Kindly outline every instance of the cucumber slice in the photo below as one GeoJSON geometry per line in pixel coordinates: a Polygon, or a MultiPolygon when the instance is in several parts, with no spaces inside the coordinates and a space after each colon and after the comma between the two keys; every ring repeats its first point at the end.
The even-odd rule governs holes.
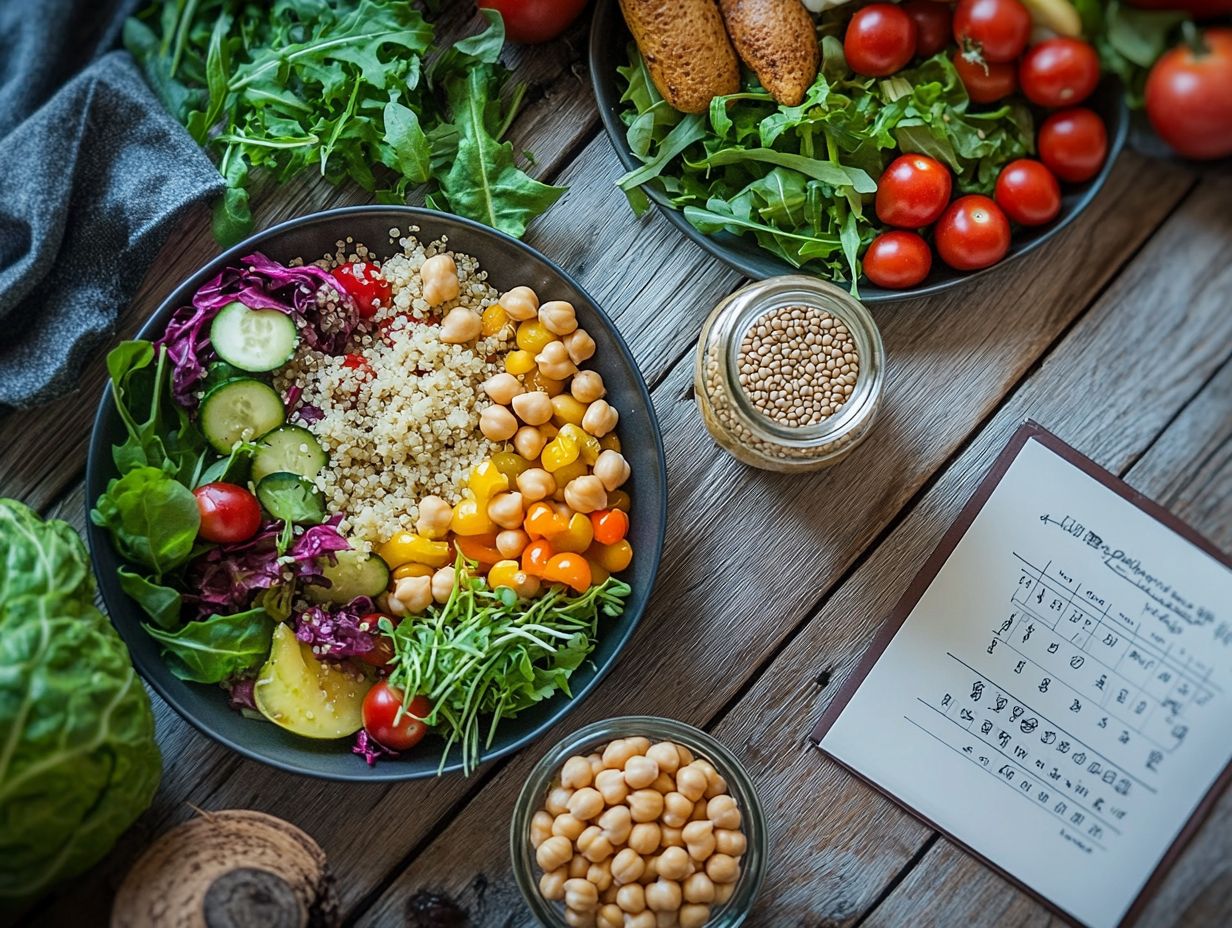
{"type": "Polygon", "coordinates": [[[215,387],[220,385],[231,379],[248,378],[247,373],[224,361],[215,361],[209,365],[201,385],[203,393],[207,393],[215,387]]]}
{"type": "Polygon", "coordinates": [[[256,486],[256,497],[272,517],[289,523],[306,524],[319,524],[325,521],[326,515],[323,495],[310,480],[297,474],[282,472],[266,475],[256,486]]]}
{"type": "Polygon", "coordinates": [[[310,585],[304,588],[305,595],[314,602],[344,605],[361,596],[376,597],[387,589],[390,579],[390,569],[379,556],[351,550],[336,552],[336,564],[328,564],[328,558],[323,559],[322,574],[331,583],[329,587],[310,585]]]}
{"type": "Polygon", "coordinates": [[[252,481],[259,482],[267,475],[278,472],[288,472],[310,478],[316,476],[327,463],[327,457],[316,438],[307,429],[293,425],[285,425],[265,435],[259,442],[252,464],[252,481]]]}
{"type": "Polygon", "coordinates": [[[206,438],[215,449],[223,454],[229,454],[236,442],[253,440],[282,425],[285,420],[285,409],[281,398],[271,386],[261,381],[249,378],[231,379],[207,392],[200,407],[199,424],[206,438]]]}
{"type": "Polygon", "coordinates": [[[239,302],[232,302],[219,311],[210,327],[210,341],[221,359],[247,372],[263,372],[276,369],[289,361],[298,345],[299,337],[295,322],[286,313],[271,309],[254,310],[239,302]]]}

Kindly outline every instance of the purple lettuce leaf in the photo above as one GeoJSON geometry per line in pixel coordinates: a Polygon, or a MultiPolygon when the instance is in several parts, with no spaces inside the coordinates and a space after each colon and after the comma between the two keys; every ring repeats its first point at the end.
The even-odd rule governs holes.
{"type": "Polygon", "coordinates": [[[394,757],[398,756],[398,752],[385,747],[368,735],[367,731],[361,728],[357,735],[356,742],[351,752],[361,756],[369,766],[375,766],[377,761],[383,756],[394,757]]]}

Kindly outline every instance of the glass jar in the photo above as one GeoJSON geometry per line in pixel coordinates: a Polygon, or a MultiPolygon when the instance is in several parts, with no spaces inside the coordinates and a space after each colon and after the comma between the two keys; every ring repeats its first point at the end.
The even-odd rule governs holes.
{"type": "Polygon", "coordinates": [[[740,461],[755,467],[783,472],[813,470],[834,464],[851,452],[870,432],[880,408],[883,381],[884,351],[880,333],[869,311],[851,295],[833,284],[803,275],[787,275],[752,283],[727,297],[717,305],[702,327],[696,356],[695,391],[703,420],[714,439],[740,461]],[[784,307],[814,307],[829,313],[849,330],[856,349],[858,370],[852,392],[834,413],[813,424],[793,426],[775,420],[758,409],[740,383],[740,349],[748,332],[767,314],[784,307]]]}
{"type": "Polygon", "coordinates": [[[677,720],[646,716],[627,716],[600,721],[576,730],[545,754],[533,768],[516,801],[510,832],[511,857],[515,879],[524,899],[539,923],[550,928],[567,928],[562,904],[543,899],[538,886],[540,874],[530,836],[531,818],[542,808],[553,779],[558,775],[565,761],[573,755],[586,755],[612,740],[640,735],[655,741],[671,741],[687,747],[696,757],[710,762],[724,779],[741,812],[747,847],[741,859],[741,871],[728,902],[714,907],[705,928],[737,928],[746,921],[763,880],[767,854],[766,820],[750,777],[728,748],[705,732],[677,720]]]}

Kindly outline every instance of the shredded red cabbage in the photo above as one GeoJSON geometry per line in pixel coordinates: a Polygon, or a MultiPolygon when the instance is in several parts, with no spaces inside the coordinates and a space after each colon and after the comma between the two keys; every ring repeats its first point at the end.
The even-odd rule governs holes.
{"type": "Polygon", "coordinates": [[[176,310],[156,346],[164,346],[173,365],[172,390],[177,403],[187,408],[195,408],[197,401],[194,390],[205,374],[205,366],[217,356],[209,342],[209,324],[223,307],[236,300],[253,309],[272,309],[286,313],[294,319],[302,337],[309,346],[329,354],[341,352],[359,320],[359,314],[352,298],[341,290],[337,282],[328,272],[314,265],[288,267],[271,260],[261,253],[254,253],[242,259],[240,267],[227,267],[197,291],[191,305],[176,310]]]}
{"type": "Polygon", "coordinates": [[[362,756],[369,766],[375,766],[377,760],[383,756],[396,757],[398,752],[385,747],[368,735],[367,731],[361,728],[357,735],[356,743],[352,749],[352,753],[362,756]]]}
{"type": "Polygon", "coordinates": [[[339,659],[366,654],[376,646],[375,636],[381,633],[378,629],[364,621],[364,617],[375,612],[375,605],[369,597],[358,597],[347,605],[330,610],[319,606],[312,606],[296,617],[296,636],[299,641],[309,644],[317,657],[324,659],[339,659]]]}
{"type": "Polygon", "coordinates": [[[229,694],[228,703],[229,707],[236,711],[246,709],[258,711],[255,701],[255,680],[251,678],[239,678],[224,684],[229,694]]]}

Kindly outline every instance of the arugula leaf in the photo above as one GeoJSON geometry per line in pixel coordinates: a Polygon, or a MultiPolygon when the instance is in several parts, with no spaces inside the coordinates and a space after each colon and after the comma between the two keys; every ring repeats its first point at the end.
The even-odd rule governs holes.
{"type": "Polygon", "coordinates": [[[200,516],[195,497],[186,486],[156,467],[140,466],[109,482],[91,514],[93,523],[109,530],[118,549],[125,559],[151,568],[159,579],[189,559],[200,525],[200,516]]]}
{"type": "Polygon", "coordinates": [[[189,622],[174,633],[143,622],[143,627],[156,640],[171,672],[180,679],[200,683],[217,683],[254,668],[264,661],[270,650],[274,621],[263,608],[256,608],[230,615],[213,615],[203,620],[189,622]]]}

